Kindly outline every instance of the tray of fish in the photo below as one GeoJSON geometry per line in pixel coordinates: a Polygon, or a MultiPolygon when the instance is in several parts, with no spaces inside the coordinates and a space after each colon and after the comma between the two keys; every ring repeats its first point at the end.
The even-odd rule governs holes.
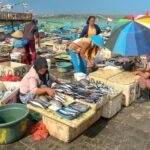
{"type": "Polygon", "coordinates": [[[80,99],[84,100],[89,103],[95,103],[99,101],[108,97],[116,94],[116,90],[101,83],[97,84],[93,84],[89,82],[84,81],[80,82],[76,82],[72,81],[73,82],[64,83],[66,84],[60,84],[62,85],[55,84],[53,88],[58,92],[61,93],[68,95],[74,98],[75,99],[80,99]]]}
{"type": "Polygon", "coordinates": [[[72,120],[78,117],[81,113],[81,112],[77,110],[67,106],[65,107],[63,107],[63,108],[56,111],[59,115],[68,120],[72,120]]]}
{"type": "Polygon", "coordinates": [[[82,113],[83,113],[87,112],[90,108],[91,107],[87,105],[79,102],[75,102],[71,103],[68,107],[69,107],[78,111],[82,113]]]}

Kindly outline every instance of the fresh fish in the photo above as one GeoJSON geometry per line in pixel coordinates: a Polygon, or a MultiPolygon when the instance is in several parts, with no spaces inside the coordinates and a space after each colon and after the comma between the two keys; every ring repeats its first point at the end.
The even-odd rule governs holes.
{"type": "Polygon", "coordinates": [[[91,83],[86,79],[82,79],[81,81],[80,79],[80,84],[84,86],[87,86],[91,83]]]}
{"type": "Polygon", "coordinates": [[[34,101],[36,101],[42,105],[46,108],[48,108],[50,106],[49,102],[44,101],[39,99],[34,99],[34,101]]]}
{"type": "Polygon", "coordinates": [[[83,104],[79,102],[77,102],[72,104],[69,106],[76,110],[82,111],[86,111],[87,110],[90,108],[88,105],[83,104]]]}
{"type": "Polygon", "coordinates": [[[73,112],[72,110],[69,110],[66,108],[63,109],[74,116],[74,117],[79,115],[81,113],[77,112],[73,112]]]}
{"type": "Polygon", "coordinates": [[[56,94],[61,97],[61,98],[65,100],[67,98],[63,95],[58,93],[56,94]]]}
{"type": "Polygon", "coordinates": [[[56,89],[56,92],[60,92],[61,93],[65,91],[62,89],[56,89]]]}
{"type": "Polygon", "coordinates": [[[51,107],[50,105],[48,108],[56,111],[57,110],[61,109],[63,106],[63,104],[61,102],[53,100],[51,100],[50,103],[51,107]]]}
{"type": "Polygon", "coordinates": [[[28,102],[37,107],[39,107],[45,109],[45,107],[41,104],[36,101],[32,100],[33,101],[28,102]]]}
{"type": "Polygon", "coordinates": [[[77,95],[75,96],[74,97],[74,98],[79,99],[85,99],[86,97],[85,96],[77,95]]]}
{"type": "Polygon", "coordinates": [[[86,101],[90,103],[95,103],[95,99],[94,99],[90,97],[91,98],[87,98],[86,101]]]}
{"type": "Polygon", "coordinates": [[[61,97],[57,95],[56,94],[54,99],[61,102],[65,102],[65,100],[61,97]]]}
{"type": "Polygon", "coordinates": [[[63,93],[71,96],[75,99],[87,99],[88,102],[93,101],[97,102],[101,97],[104,97],[109,94],[109,95],[115,93],[115,90],[112,88],[107,86],[102,83],[95,83],[97,84],[89,83],[88,79],[86,82],[86,80],[84,81],[84,80],[81,82],[74,82],[74,81],[66,83],[67,84],[60,85],[56,85],[55,88],[56,91],[60,91],[60,93],[63,93]],[[82,82],[84,82],[88,83],[84,86],[82,86],[82,82]]]}
{"type": "Polygon", "coordinates": [[[68,88],[72,88],[72,86],[68,84],[65,84],[64,87],[68,88]]]}
{"type": "Polygon", "coordinates": [[[70,111],[74,113],[78,113],[76,114],[80,113],[80,112],[71,108],[67,107],[63,108],[68,111],[70,111]]]}
{"type": "Polygon", "coordinates": [[[71,112],[69,112],[61,109],[59,110],[62,114],[70,116],[74,116],[75,118],[76,114],[71,112]]]}

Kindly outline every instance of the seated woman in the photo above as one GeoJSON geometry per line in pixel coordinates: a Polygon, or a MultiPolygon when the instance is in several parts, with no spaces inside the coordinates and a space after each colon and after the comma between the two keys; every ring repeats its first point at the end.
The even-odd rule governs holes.
{"type": "Polygon", "coordinates": [[[23,32],[19,30],[16,31],[10,35],[13,37],[13,49],[12,53],[20,53],[21,55],[21,62],[24,63],[25,63],[25,51],[24,46],[22,41],[23,39],[23,32]]]}
{"type": "Polygon", "coordinates": [[[97,36],[93,36],[89,39],[90,38],[81,38],[74,41],[70,44],[69,49],[69,53],[71,57],[75,72],[76,73],[83,72],[81,73],[88,74],[87,68],[92,68],[94,65],[94,59],[99,49],[104,46],[104,42],[102,38],[98,35],[97,36]]]}
{"type": "Polygon", "coordinates": [[[150,67],[149,64],[146,70],[147,71],[136,71],[132,72],[136,75],[138,75],[142,78],[139,79],[140,95],[140,97],[139,100],[138,98],[139,102],[149,101],[150,99],[150,91],[149,93],[150,89],[150,67]]]}
{"type": "Polygon", "coordinates": [[[48,66],[47,62],[45,58],[40,57],[36,60],[35,64],[24,77],[21,82],[20,85],[20,93],[19,97],[21,102],[26,104],[27,103],[32,100],[37,96],[41,96],[46,94],[50,96],[50,97],[54,97],[55,95],[55,91],[52,89],[51,88],[52,83],[55,82],[59,84],[60,83],[59,80],[48,72],[48,66]]]}
{"type": "Polygon", "coordinates": [[[95,17],[94,16],[90,16],[88,19],[86,24],[87,24],[83,29],[80,35],[80,38],[87,37],[85,38],[90,38],[92,36],[97,35],[101,33],[101,30],[97,24],[95,24],[95,17]]]}

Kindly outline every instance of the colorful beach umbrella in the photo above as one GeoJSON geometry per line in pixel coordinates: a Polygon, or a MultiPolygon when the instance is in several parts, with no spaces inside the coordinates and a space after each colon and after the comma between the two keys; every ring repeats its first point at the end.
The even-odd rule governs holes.
{"type": "Polygon", "coordinates": [[[112,31],[111,37],[110,38],[107,42],[105,46],[109,49],[113,51],[113,53],[118,54],[125,56],[138,56],[146,54],[150,54],[150,17],[145,16],[141,15],[139,16],[126,16],[126,17],[119,20],[117,24],[112,31]]]}

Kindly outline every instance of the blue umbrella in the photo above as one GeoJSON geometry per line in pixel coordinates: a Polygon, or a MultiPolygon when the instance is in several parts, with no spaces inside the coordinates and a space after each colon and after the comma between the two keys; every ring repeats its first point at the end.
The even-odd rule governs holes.
{"type": "Polygon", "coordinates": [[[96,36],[91,36],[90,38],[93,43],[98,46],[102,48],[104,48],[104,41],[100,35],[94,35],[96,36]]]}
{"type": "Polygon", "coordinates": [[[109,40],[107,42],[105,46],[109,49],[113,51],[113,53],[118,54],[125,56],[138,56],[146,54],[150,54],[150,31],[149,27],[150,26],[149,21],[150,23],[150,18],[142,18],[144,17],[133,20],[135,19],[128,20],[130,19],[121,19],[118,23],[113,31],[111,36],[109,40]],[[149,23],[149,26],[148,25],[149,23]]]}

